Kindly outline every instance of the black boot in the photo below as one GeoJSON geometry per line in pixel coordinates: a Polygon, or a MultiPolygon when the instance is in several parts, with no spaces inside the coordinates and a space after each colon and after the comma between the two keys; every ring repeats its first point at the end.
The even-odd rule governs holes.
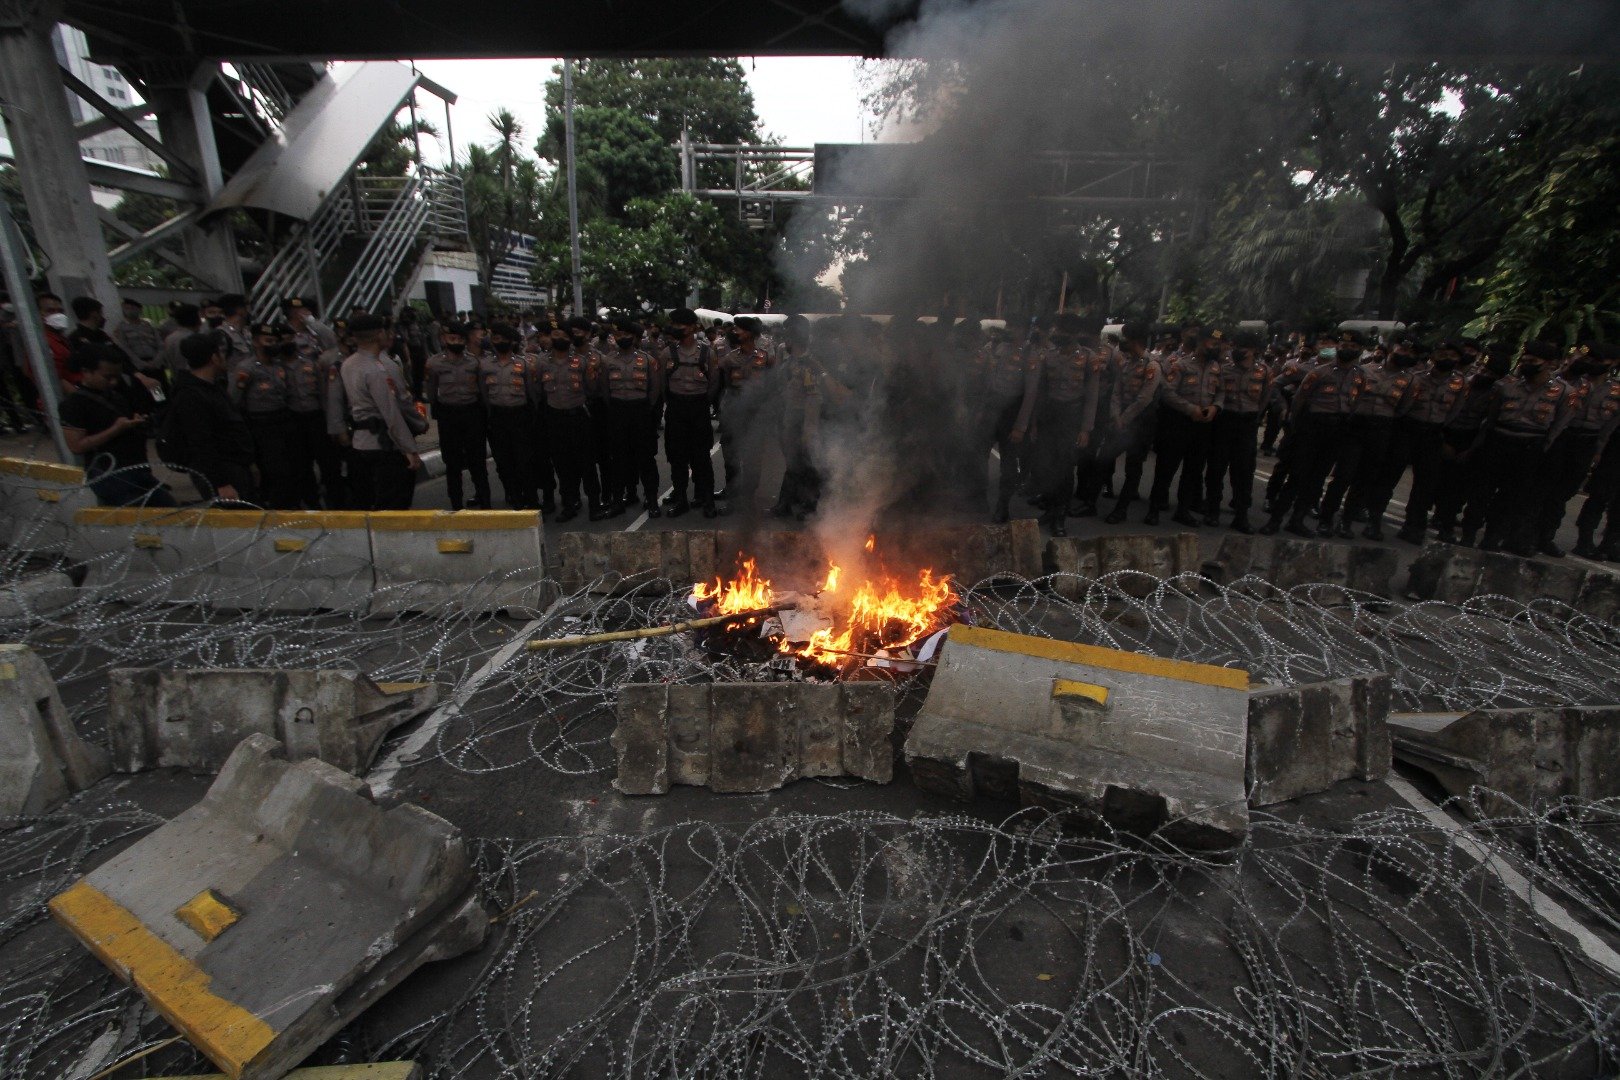
{"type": "Polygon", "coordinates": [[[1148,526],[1157,526],[1160,522],[1160,511],[1156,508],[1150,508],[1144,517],[1142,523],[1148,526]]]}
{"type": "Polygon", "coordinates": [[[1380,522],[1374,521],[1369,523],[1362,533],[1363,537],[1370,540],[1380,542],[1384,540],[1384,534],[1380,522]]]}
{"type": "Polygon", "coordinates": [[[1238,534],[1248,535],[1252,534],[1254,530],[1249,521],[1247,510],[1237,510],[1229,527],[1238,534]]]}
{"type": "Polygon", "coordinates": [[[1298,537],[1311,538],[1314,534],[1306,524],[1303,515],[1297,514],[1291,516],[1283,530],[1298,537]]]}
{"type": "Polygon", "coordinates": [[[1354,535],[1351,526],[1351,519],[1349,513],[1341,516],[1334,530],[1334,536],[1341,539],[1353,539],[1354,535]]]}
{"type": "Polygon", "coordinates": [[[1333,527],[1332,515],[1324,517],[1320,517],[1315,533],[1316,537],[1321,538],[1331,538],[1334,532],[1333,527]]]}
{"type": "Polygon", "coordinates": [[[1409,525],[1404,527],[1396,534],[1398,539],[1410,544],[1421,546],[1424,541],[1423,531],[1409,525]]]}
{"type": "Polygon", "coordinates": [[[1062,538],[1067,536],[1066,523],[1062,515],[1047,517],[1046,522],[1051,536],[1055,538],[1062,538]]]}
{"type": "Polygon", "coordinates": [[[1598,559],[1602,557],[1601,552],[1595,543],[1593,535],[1591,530],[1578,530],[1578,537],[1572,553],[1580,557],[1590,559],[1598,559]]]}
{"type": "Polygon", "coordinates": [[[1127,502],[1124,500],[1120,500],[1104,520],[1106,524],[1113,525],[1117,525],[1125,522],[1126,518],[1127,502]]]}
{"type": "Polygon", "coordinates": [[[998,499],[991,519],[994,524],[1002,524],[1007,523],[1010,519],[1010,515],[1009,500],[1004,496],[998,499]]]}
{"type": "Polygon", "coordinates": [[[1190,511],[1183,507],[1178,507],[1177,511],[1172,517],[1172,522],[1189,528],[1198,528],[1204,523],[1190,511]]]}
{"type": "Polygon", "coordinates": [[[1272,536],[1279,532],[1283,523],[1282,516],[1272,513],[1258,531],[1261,535],[1268,536],[1272,536]]]}
{"type": "Polygon", "coordinates": [[[705,501],[702,505],[702,514],[705,519],[714,519],[719,516],[719,512],[713,499],[705,501]]]}
{"type": "Polygon", "coordinates": [[[604,520],[610,516],[608,507],[599,501],[595,501],[590,504],[589,509],[587,514],[588,520],[594,522],[604,520]]]}
{"type": "Polygon", "coordinates": [[[568,522],[577,517],[581,510],[581,506],[578,502],[571,504],[566,504],[562,507],[561,511],[557,513],[554,520],[559,524],[568,522]]]}

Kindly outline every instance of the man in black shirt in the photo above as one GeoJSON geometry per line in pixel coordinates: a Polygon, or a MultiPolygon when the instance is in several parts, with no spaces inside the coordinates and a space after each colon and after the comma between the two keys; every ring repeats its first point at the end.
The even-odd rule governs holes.
{"type": "Polygon", "coordinates": [[[114,348],[90,344],[78,349],[70,362],[81,375],[81,383],[58,407],[65,440],[70,451],[86,457],[86,476],[101,505],[175,506],[175,500],[152,474],[147,455],[148,426],[146,416],[135,411],[122,391],[124,357],[114,348]]]}
{"type": "Polygon", "coordinates": [[[252,503],[256,487],[252,470],[253,448],[247,425],[230,401],[222,381],[226,365],[222,343],[214,332],[192,334],[179,344],[189,370],[177,377],[164,429],[170,455],[176,463],[190,471],[201,498],[252,503]]]}

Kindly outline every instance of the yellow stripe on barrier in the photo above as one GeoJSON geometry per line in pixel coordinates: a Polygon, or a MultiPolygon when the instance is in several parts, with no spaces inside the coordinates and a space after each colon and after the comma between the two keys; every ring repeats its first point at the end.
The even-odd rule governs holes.
{"type": "MultiPolygon", "coordinates": [[[[422,1075],[419,1068],[415,1062],[380,1062],[374,1063],[304,1067],[286,1074],[285,1080],[416,1080],[422,1075]]],[[[212,1074],[208,1076],[179,1077],[174,1080],[228,1080],[221,1074],[212,1074]]]]}
{"type": "Polygon", "coordinates": [[[949,631],[947,641],[996,651],[1022,654],[1052,660],[1243,691],[1249,688],[1249,673],[1241,669],[1219,667],[1050,639],[1038,638],[956,623],[949,631]]]}
{"type": "Polygon", "coordinates": [[[212,889],[206,889],[175,911],[176,918],[206,941],[212,941],[241,918],[239,914],[212,889]]]}
{"type": "Polygon", "coordinates": [[[135,534],[132,539],[132,543],[135,548],[151,550],[162,549],[164,545],[162,536],[157,534],[135,534]]]}
{"type": "Polygon", "coordinates": [[[226,510],[195,508],[89,507],[75,513],[75,522],[82,525],[107,526],[161,525],[165,526],[240,529],[272,528],[322,530],[363,529],[367,527],[367,516],[364,512],[346,511],[284,511],[226,510]]]}
{"type": "Polygon", "coordinates": [[[1095,684],[1082,681],[1055,679],[1053,689],[1053,697],[1058,698],[1079,698],[1089,700],[1100,705],[1106,705],[1109,697],[1108,688],[1095,684]]]}
{"type": "Polygon", "coordinates": [[[82,468],[65,464],[24,459],[0,457],[0,473],[22,477],[28,479],[43,480],[72,485],[82,485],[86,479],[82,468]]]}
{"type": "Polygon", "coordinates": [[[37,489],[36,496],[39,501],[51,503],[59,503],[61,500],[61,492],[53,489],[37,489]]]}
{"type": "Polygon", "coordinates": [[[377,511],[369,513],[368,518],[372,530],[380,532],[443,531],[453,532],[529,530],[539,528],[539,511],[377,511]]]}
{"type": "Polygon", "coordinates": [[[442,554],[471,554],[474,550],[474,541],[465,539],[442,539],[437,542],[437,551],[442,554]]]}
{"type": "Polygon", "coordinates": [[[50,913],[108,967],[127,976],[164,1018],[228,1074],[238,1075],[275,1039],[275,1031],[259,1017],[210,991],[211,977],[148,929],[132,913],[95,888],[81,881],[49,902],[50,913]]]}
{"type": "Polygon", "coordinates": [[[309,545],[309,541],[295,538],[279,538],[274,541],[274,550],[278,553],[295,553],[305,551],[309,545]]]}

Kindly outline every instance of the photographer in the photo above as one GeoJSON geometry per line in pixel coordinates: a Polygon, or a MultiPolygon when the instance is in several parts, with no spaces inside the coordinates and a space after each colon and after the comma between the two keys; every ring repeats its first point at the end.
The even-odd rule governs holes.
{"type": "Polygon", "coordinates": [[[125,356],[112,346],[85,344],[73,354],[70,363],[81,379],[76,389],[60,404],[59,413],[68,449],[86,458],[86,476],[101,505],[118,506],[137,505],[171,507],[177,503],[151,472],[146,449],[150,431],[146,416],[135,412],[122,391],[125,356]]]}

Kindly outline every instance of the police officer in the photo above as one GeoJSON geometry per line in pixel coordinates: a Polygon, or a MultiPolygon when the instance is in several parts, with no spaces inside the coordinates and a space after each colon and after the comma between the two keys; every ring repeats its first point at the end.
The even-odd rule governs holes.
{"type": "Polygon", "coordinates": [[[1555,443],[1570,419],[1570,385],[1554,377],[1552,369],[1558,352],[1552,344],[1533,340],[1522,346],[1515,375],[1499,380],[1493,388],[1492,401],[1474,448],[1479,455],[1485,522],[1481,551],[1507,551],[1526,558],[1535,554],[1535,532],[1544,497],[1543,465],[1548,447],[1555,443]]]}
{"type": "Polygon", "coordinates": [[[1195,335],[1196,351],[1182,353],[1171,360],[1165,372],[1159,414],[1154,478],[1144,525],[1158,525],[1161,512],[1168,507],[1171,480],[1181,471],[1174,522],[1191,528],[1203,524],[1195,513],[1207,507],[1203,487],[1214,422],[1224,403],[1223,363],[1227,344],[1223,331],[1213,328],[1195,335]]]}
{"type": "Polygon", "coordinates": [[[1419,372],[1413,382],[1406,413],[1397,420],[1389,465],[1369,506],[1370,528],[1379,523],[1405,468],[1411,467],[1412,485],[1402,528],[1396,535],[1406,543],[1423,544],[1430,516],[1438,498],[1448,427],[1463,407],[1469,381],[1458,369],[1460,351],[1454,342],[1445,341],[1434,349],[1427,368],[1419,372]]]}
{"type": "MultiPolygon", "coordinates": [[[[538,361],[516,353],[517,330],[503,324],[494,324],[489,335],[492,351],[477,361],[487,415],[487,437],[506,501],[510,509],[540,509],[549,514],[555,509],[554,491],[548,487],[544,506],[539,499],[541,440],[538,411],[541,397],[538,361]]],[[[481,334],[482,330],[469,326],[469,335],[481,334]]]]}
{"type": "Polygon", "coordinates": [[[640,326],[624,317],[614,322],[614,349],[602,356],[598,390],[601,410],[606,422],[606,436],[603,447],[609,483],[606,489],[610,512],[617,514],[637,501],[637,484],[649,518],[662,516],[658,501],[657,441],[653,412],[661,396],[661,368],[653,356],[638,347],[642,334],[640,326]]]}
{"type": "Polygon", "coordinates": [[[356,508],[367,510],[409,510],[414,496],[415,473],[422,467],[415,436],[424,433],[427,425],[414,410],[408,388],[398,367],[382,359],[390,337],[386,321],[377,315],[362,314],[348,321],[357,351],[342,362],[341,379],[353,433],[353,449],[357,467],[354,485],[356,508]]]}
{"type": "MultiPolygon", "coordinates": [[[[604,503],[611,504],[612,496],[607,457],[607,421],[602,398],[594,396],[587,400],[586,408],[591,421],[592,443],[596,450],[589,467],[596,472],[604,503]]],[[[596,340],[596,327],[589,318],[573,315],[562,324],[569,334],[574,352],[586,358],[589,365],[600,371],[603,352],[596,340]]]]}
{"type": "Polygon", "coordinates": [[[992,330],[988,344],[981,350],[979,365],[984,438],[976,458],[976,468],[982,471],[984,454],[994,448],[999,456],[998,483],[992,521],[1003,524],[1010,519],[1010,499],[1019,488],[1029,446],[1028,427],[1020,425],[1020,417],[1030,415],[1040,382],[1039,347],[1029,340],[1022,343],[1013,341],[1005,331],[992,330]]]}
{"type": "Polygon", "coordinates": [[[210,325],[223,332],[225,338],[227,363],[232,366],[255,355],[248,320],[247,301],[241,294],[228,294],[218,298],[212,305],[218,312],[217,316],[209,316],[210,325]]]}
{"type": "Polygon", "coordinates": [[[293,418],[294,434],[291,458],[288,466],[302,508],[321,509],[321,483],[316,480],[316,462],[322,462],[322,480],[326,478],[326,447],[331,445],[327,435],[326,405],[327,393],[326,374],[317,355],[301,351],[297,336],[290,326],[283,324],[278,328],[281,334],[278,349],[279,361],[287,372],[290,410],[293,418]]]}
{"type": "Polygon", "coordinates": [[[1147,329],[1142,324],[1132,322],[1123,326],[1120,347],[1122,356],[1119,382],[1122,406],[1112,424],[1098,469],[1103,481],[1112,478],[1115,459],[1124,454],[1124,476],[1114,508],[1105,520],[1109,524],[1123,524],[1129,504],[1140,497],[1140,485],[1146,459],[1154,443],[1158,414],[1158,400],[1163,384],[1163,373],[1158,360],[1147,349],[1147,329]]]}
{"type": "Polygon", "coordinates": [[[850,391],[827,372],[815,352],[811,323],[796,313],[783,323],[780,341],[780,350],[774,375],[782,397],[781,443],[785,466],[777,500],[769,511],[773,516],[805,519],[816,511],[822,491],[822,476],[816,457],[824,413],[848,405],[850,391]]]}
{"type": "Polygon", "coordinates": [[[251,356],[239,359],[233,364],[227,385],[231,404],[245,416],[254,445],[262,498],[266,506],[273,509],[295,509],[299,507],[299,492],[295,461],[298,432],[291,410],[292,392],[289,373],[279,358],[280,333],[276,326],[264,322],[250,328],[251,356]]]}
{"type": "MultiPolygon", "coordinates": [[[[1333,476],[1319,507],[1318,536],[1352,537],[1351,523],[1373,502],[1385,468],[1396,418],[1406,412],[1415,375],[1411,369],[1417,358],[1409,344],[1401,342],[1381,362],[1363,364],[1364,384],[1350,415],[1336,458],[1333,476]],[[1335,526],[1334,519],[1343,505],[1343,514],[1335,526]]],[[[1369,539],[1382,540],[1381,521],[1371,521],[1367,533],[1369,539]]]]}
{"type": "Polygon", "coordinates": [[[712,464],[713,430],[710,420],[710,405],[719,386],[719,375],[711,347],[697,335],[698,318],[691,309],[681,308],[671,314],[677,340],[667,344],[662,360],[665,391],[665,450],[671,473],[672,490],[666,512],[676,518],[690,510],[689,483],[706,519],[716,517],[712,464]]]}
{"type": "MultiPolygon", "coordinates": [[[[560,505],[555,520],[562,524],[575,518],[581,510],[580,491],[582,484],[587,499],[589,521],[599,521],[611,515],[603,503],[596,463],[596,444],[587,402],[599,394],[600,364],[594,351],[578,352],[568,331],[560,326],[550,331],[550,349],[536,358],[543,405],[543,428],[552,466],[557,472],[560,505]]],[[[498,340],[498,330],[492,327],[491,336],[498,340]]]]}
{"type": "Polygon", "coordinates": [[[1475,452],[1486,417],[1493,407],[1495,383],[1508,373],[1510,362],[1508,356],[1486,358],[1469,376],[1462,402],[1444,428],[1438,484],[1440,490],[1435,502],[1436,537],[1439,542],[1472,545],[1485,516],[1489,487],[1475,452]]]}
{"type": "Polygon", "coordinates": [[[1590,474],[1602,435],[1620,411],[1620,401],[1609,392],[1616,387],[1592,345],[1582,345],[1576,349],[1560,378],[1569,386],[1568,422],[1562,433],[1548,448],[1545,465],[1545,498],[1537,522],[1536,548],[1539,553],[1555,557],[1564,554],[1554,541],[1569,502],[1590,474]]]}
{"type": "Polygon", "coordinates": [[[1104,440],[1109,436],[1122,405],[1120,380],[1122,375],[1123,359],[1118,349],[1103,340],[1091,344],[1090,378],[1093,384],[1096,403],[1089,434],[1077,454],[1073,500],[1067,508],[1067,516],[1082,518],[1095,517],[1103,481],[1101,452],[1104,440]]]}
{"type": "Polygon", "coordinates": [[[720,394],[719,399],[721,448],[725,472],[724,494],[752,511],[758,488],[758,428],[760,411],[765,402],[767,378],[774,363],[772,356],[757,344],[762,323],[752,315],[737,318],[732,330],[732,346],[718,356],[720,394]]]}
{"type": "Polygon", "coordinates": [[[1331,350],[1324,350],[1326,361],[1311,370],[1302,380],[1290,409],[1290,432],[1282,451],[1288,467],[1288,479],[1272,502],[1272,513],[1260,532],[1270,536],[1285,526],[1292,535],[1313,536],[1304,519],[1318,501],[1329,472],[1335,467],[1342,446],[1345,427],[1367,380],[1360,364],[1362,349],[1359,338],[1347,333],[1331,350]]]}
{"type": "Polygon", "coordinates": [[[453,510],[465,508],[462,472],[466,472],[471,478],[474,493],[471,508],[488,509],[492,503],[486,460],[485,410],[479,360],[466,354],[466,327],[458,322],[440,328],[441,351],[428,358],[424,367],[424,393],[437,424],[446,473],[446,489],[453,510]]]}
{"type": "Polygon", "coordinates": [[[320,352],[317,361],[321,370],[325,392],[325,411],[327,439],[322,454],[317,457],[329,509],[352,509],[354,505],[351,483],[353,472],[352,434],[348,425],[347,403],[341,376],[341,366],[344,359],[354,351],[354,344],[345,320],[335,320],[331,328],[335,344],[320,352]]]}
{"type": "Polygon", "coordinates": [[[1259,338],[1252,333],[1234,335],[1231,357],[1221,365],[1222,406],[1213,423],[1205,484],[1206,501],[1204,508],[1206,525],[1219,526],[1223,488],[1228,476],[1232,486],[1233,530],[1245,535],[1253,531],[1248,516],[1253,494],[1259,426],[1270,405],[1273,378],[1271,371],[1261,360],[1259,338]]]}
{"type": "Polygon", "coordinates": [[[1091,328],[1080,315],[1066,313],[1057,317],[1050,340],[1037,356],[1038,382],[1036,393],[1024,400],[1015,430],[1028,432],[1033,424],[1036,433],[1035,464],[1037,503],[1041,510],[1041,521],[1055,537],[1067,536],[1066,520],[1075,467],[1081,450],[1089,443],[1098,413],[1097,386],[1093,366],[1094,350],[1085,346],[1081,340],[1091,328]]]}

